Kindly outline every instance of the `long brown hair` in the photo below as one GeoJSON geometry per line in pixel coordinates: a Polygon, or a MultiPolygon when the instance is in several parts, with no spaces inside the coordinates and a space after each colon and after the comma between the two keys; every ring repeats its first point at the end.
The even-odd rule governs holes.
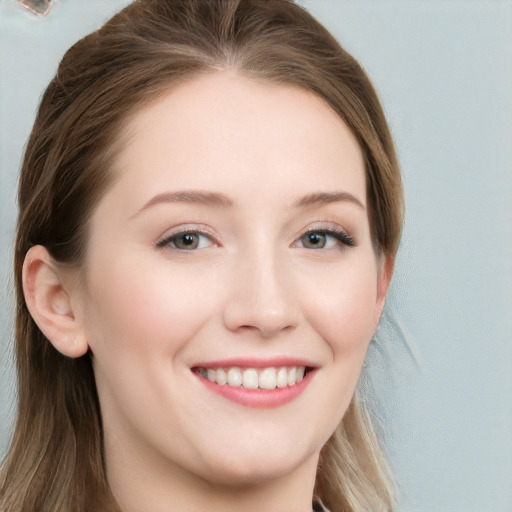
{"type": "MultiPolygon", "coordinates": [[[[57,352],[36,326],[25,305],[21,280],[23,260],[30,247],[41,243],[58,264],[80,266],[87,240],[88,220],[97,202],[112,183],[111,164],[119,144],[119,136],[128,117],[143,104],[155,99],[178,83],[199,73],[229,68],[241,75],[277,83],[293,84],[314,93],[327,102],[352,130],[365,156],[370,224],[376,250],[392,259],[397,248],[402,222],[403,201],[399,170],[389,130],[373,86],[360,66],[307,11],[288,0],[138,0],[123,10],[99,30],[79,41],[66,53],[42,100],[24,157],[19,186],[19,218],[15,250],[16,310],[16,348],[18,383],[18,415],[13,440],[2,469],[0,484],[0,509],[4,512],[52,512],[119,511],[107,484],[103,457],[101,416],[90,357],[70,359],[57,352]]],[[[391,481],[367,413],[355,396],[341,423],[321,453],[314,494],[332,511],[385,511],[392,506],[391,481]]]]}

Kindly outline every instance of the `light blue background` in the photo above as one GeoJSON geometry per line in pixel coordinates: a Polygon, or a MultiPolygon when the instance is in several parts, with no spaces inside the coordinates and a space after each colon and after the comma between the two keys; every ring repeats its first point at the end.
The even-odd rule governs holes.
{"type": "MultiPolygon", "coordinates": [[[[407,204],[406,225],[385,317],[370,353],[364,388],[374,392],[375,409],[386,437],[386,447],[402,493],[398,512],[491,512],[512,511],[512,36],[512,2],[505,0],[379,0],[303,0],[303,4],[324,23],[368,71],[379,91],[393,131],[403,171],[407,204]]],[[[99,26],[126,0],[57,0],[48,18],[36,18],[11,0],[0,0],[0,397],[0,454],[6,450],[13,417],[14,377],[12,366],[12,311],[11,254],[15,220],[15,190],[20,158],[42,90],[51,78],[64,51],[79,38],[99,26]]]]}

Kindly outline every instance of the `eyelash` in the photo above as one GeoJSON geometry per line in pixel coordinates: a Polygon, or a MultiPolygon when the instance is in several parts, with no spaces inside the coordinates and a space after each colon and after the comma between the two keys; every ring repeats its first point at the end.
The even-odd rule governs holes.
{"type": "Polygon", "coordinates": [[[315,229],[311,229],[305,232],[299,239],[300,240],[304,239],[304,238],[313,234],[317,234],[322,236],[331,237],[335,239],[339,242],[345,246],[350,247],[354,247],[357,245],[353,237],[345,231],[337,226],[331,226],[333,227],[315,229]]]}
{"type": "MultiPolygon", "coordinates": [[[[331,226],[308,230],[301,235],[293,245],[294,246],[305,238],[314,234],[327,237],[332,237],[343,245],[349,247],[355,247],[357,245],[353,237],[348,233],[336,225],[331,225],[331,226]]],[[[208,233],[198,230],[190,229],[192,230],[183,230],[165,237],[156,243],[156,248],[165,248],[170,246],[172,250],[178,251],[182,253],[188,253],[193,252],[199,248],[196,247],[189,249],[183,249],[176,247],[175,243],[178,238],[187,235],[209,238],[210,242],[215,243],[213,237],[208,233]]],[[[310,250],[320,250],[316,249],[310,248],[310,250]]],[[[324,247],[319,248],[324,250],[324,247]]]]}

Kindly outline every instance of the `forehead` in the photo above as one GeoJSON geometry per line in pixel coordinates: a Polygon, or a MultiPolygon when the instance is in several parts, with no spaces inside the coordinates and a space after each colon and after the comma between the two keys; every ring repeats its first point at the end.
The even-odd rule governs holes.
{"type": "Polygon", "coordinates": [[[162,192],[162,187],[176,190],[195,188],[210,190],[222,189],[224,193],[238,195],[242,186],[253,194],[259,191],[265,194],[282,194],[285,190],[299,195],[312,189],[341,188],[358,195],[365,203],[365,180],[363,158],[360,148],[348,127],[327,103],[312,93],[297,87],[253,80],[228,71],[220,71],[196,77],[170,90],[158,99],[136,112],[128,122],[125,133],[125,144],[117,159],[115,167],[121,182],[136,184],[137,195],[148,196],[162,192]]]}

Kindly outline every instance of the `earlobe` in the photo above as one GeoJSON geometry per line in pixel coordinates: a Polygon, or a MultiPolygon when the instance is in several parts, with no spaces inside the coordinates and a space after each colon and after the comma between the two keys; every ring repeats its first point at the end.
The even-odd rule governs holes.
{"type": "Polygon", "coordinates": [[[57,267],[46,249],[41,246],[34,246],[27,253],[24,261],[22,278],[25,301],[29,312],[41,331],[57,350],[66,356],[74,358],[84,355],[88,350],[88,345],[78,317],[73,308],[72,291],[65,285],[62,272],[57,267]]]}

